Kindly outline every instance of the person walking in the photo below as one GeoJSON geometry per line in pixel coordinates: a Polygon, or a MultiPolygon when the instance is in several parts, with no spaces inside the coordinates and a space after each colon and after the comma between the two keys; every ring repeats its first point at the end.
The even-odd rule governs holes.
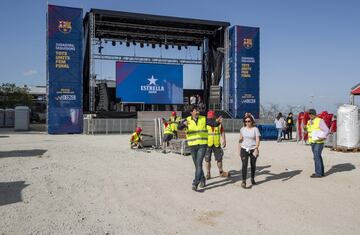
{"type": "Polygon", "coordinates": [[[224,128],[223,128],[222,124],[218,125],[217,124],[215,118],[216,118],[215,113],[214,111],[210,110],[209,110],[207,114],[208,126],[207,124],[208,136],[208,145],[207,150],[205,155],[206,175],[206,180],[210,179],[211,177],[211,156],[213,152],[214,154],[215,160],[216,160],[219,172],[220,177],[228,177],[231,175],[227,172],[223,171],[223,161],[222,163],[224,153],[222,147],[223,149],[226,145],[226,141],[224,128]]]}
{"type": "Polygon", "coordinates": [[[283,116],[282,113],[278,113],[278,114],[274,122],[277,130],[278,132],[277,142],[281,142],[282,138],[282,134],[283,130],[285,127],[285,121],[283,116]]]}
{"type": "MultiPolygon", "coordinates": [[[[199,107],[195,105],[191,107],[191,115],[181,122],[178,127],[179,130],[186,129],[186,137],[188,146],[191,148],[191,153],[193,161],[195,168],[195,177],[192,184],[192,190],[197,191],[198,186],[201,188],[205,187],[206,182],[202,166],[204,157],[206,152],[208,140],[208,134],[207,125],[208,123],[205,116],[199,115],[199,107]]],[[[219,122],[221,122],[221,118],[217,120],[219,126],[219,122]]]]}
{"type": "Polygon", "coordinates": [[[322,156],[322,152],[326,138],[329,133],[329,129],[325,123],[322,119],[316,116],[316,110],[314,109],[309,109],[308,112],[310,116],[310,120],[307,123],[305,130],[308,134],[308,142],[311,146],[315,168],[315,173],[314,173],[309,177],[314,178],[320,178],[324,176],[324,166],[322,156]]]}
{"type": "Polygon", "coordinates": [[[292,138],[292,134],[294,123],[293,117],[293,113],[291,112],[290,112],[287,117],[286,123],[287,129],[286,127],[287,132],[286,133],[289,140],[293,139],[292,138]]]}
{"type": "Polygon", "coordinates": [[[244,126],[240,130],[240,135],[238,149],[239,153],[242,163],[242,181],[241,186],[246,189],[247,168],[249,159],[250,157],[251,173],[251,184],[256,185],[255,179],[256,161],[259,155],[260,137],[260,133],[258,129],[254,124],[254,119],[249,116],[243,118],[244,126]]]}

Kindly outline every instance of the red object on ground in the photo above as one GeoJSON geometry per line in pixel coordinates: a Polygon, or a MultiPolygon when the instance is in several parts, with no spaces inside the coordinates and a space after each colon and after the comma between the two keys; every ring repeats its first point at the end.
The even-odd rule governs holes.
{"type": "Polygon", "coordinates": [[[333,133],[337,131],[337,121],[335,120],[333,120],[330,127],[330,132],[333,133]]]}
{"type": "MultiPolygon", "coordinates": [[[[303,122],[303,126],[306,126],[309,120],[310,120],[310,116],[308,112],[306,112],[304,113],[303,122]]],[[[303,136],[303,140],[306,141],[308,140],[308,134],[306,131],[303,136]]]]}
{"type": "Polygon", "coordinates": [[[298,140],[302,140],[303,136],[303,131],[302,124],[301,126],[304,117],[304,113],[302,112],[301,111],[298,115],[297,123],[298,139],[298,140]]]}
{"type": "Polygon", "coordinates": [[[322,119],[323,119],[326,124],[328,127],[329,129],[331,126],[332,122],[333,114],[330,114],[326,111],[322,111],[324,112],[320,112],[322,113],[317,116],[322,119]]]}

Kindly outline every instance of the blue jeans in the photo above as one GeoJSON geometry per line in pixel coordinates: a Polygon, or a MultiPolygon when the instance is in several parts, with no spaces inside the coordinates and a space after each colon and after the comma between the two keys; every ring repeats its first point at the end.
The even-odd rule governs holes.
{"type": "Polygon", "coordinates": [[[324,145],[323,143],[313,143],[312,142],[311,147],[313,153],[313,157],[315,165],[315,171],[316,175],[320,176],[324,176],[324,167],[323,160],[321,155],[324,145]]]}
{"type": "Polygon", "coordinates": [[[207,145],[197,145],[191,147],[191,153],[192,157],[195,167],[195,177],[193,181],[193,185],[197,186],[200,182],[204,182],[205,184],[205,179],[203,170],[202,166],[205,154],[207,149],[207,145]]]}
{"type": "Polygon", "coordinates": [[[278,141],[281,140],[282,132],[282,128],[277,128],[278,134],[278,138],[277,139],[278,141]]]}

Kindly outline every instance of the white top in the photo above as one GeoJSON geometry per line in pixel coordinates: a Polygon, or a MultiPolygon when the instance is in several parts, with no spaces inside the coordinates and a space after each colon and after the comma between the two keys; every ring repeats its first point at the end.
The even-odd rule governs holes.
{"type": "Polygon", "coordinates": [[[280,120],[276,119],[275,118],[274,124],[275,122],[276,128],[284,128],[286,124],[286,123],[283,117],[282,117],[280,118],[278,119],[280,120]]]}
{"type": "Polygon", "coordinates": [[[241,127],[240,132],[243,137],[243,142],[241,143],[241,147],[247,149],[254,149],[256,146],[256,137],[260,137],[261,136],[259,131],[257,127],[253,127],[249,128],[245,127],[241,127]]]}

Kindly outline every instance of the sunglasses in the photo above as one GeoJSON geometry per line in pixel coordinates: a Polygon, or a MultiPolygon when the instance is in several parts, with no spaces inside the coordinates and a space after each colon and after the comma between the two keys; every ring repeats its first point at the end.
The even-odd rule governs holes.
{"type": "Polygon", "coordinates": [[[245,123],[251,123],[251,121],[249,120],[245,120],[245,123]]]}

